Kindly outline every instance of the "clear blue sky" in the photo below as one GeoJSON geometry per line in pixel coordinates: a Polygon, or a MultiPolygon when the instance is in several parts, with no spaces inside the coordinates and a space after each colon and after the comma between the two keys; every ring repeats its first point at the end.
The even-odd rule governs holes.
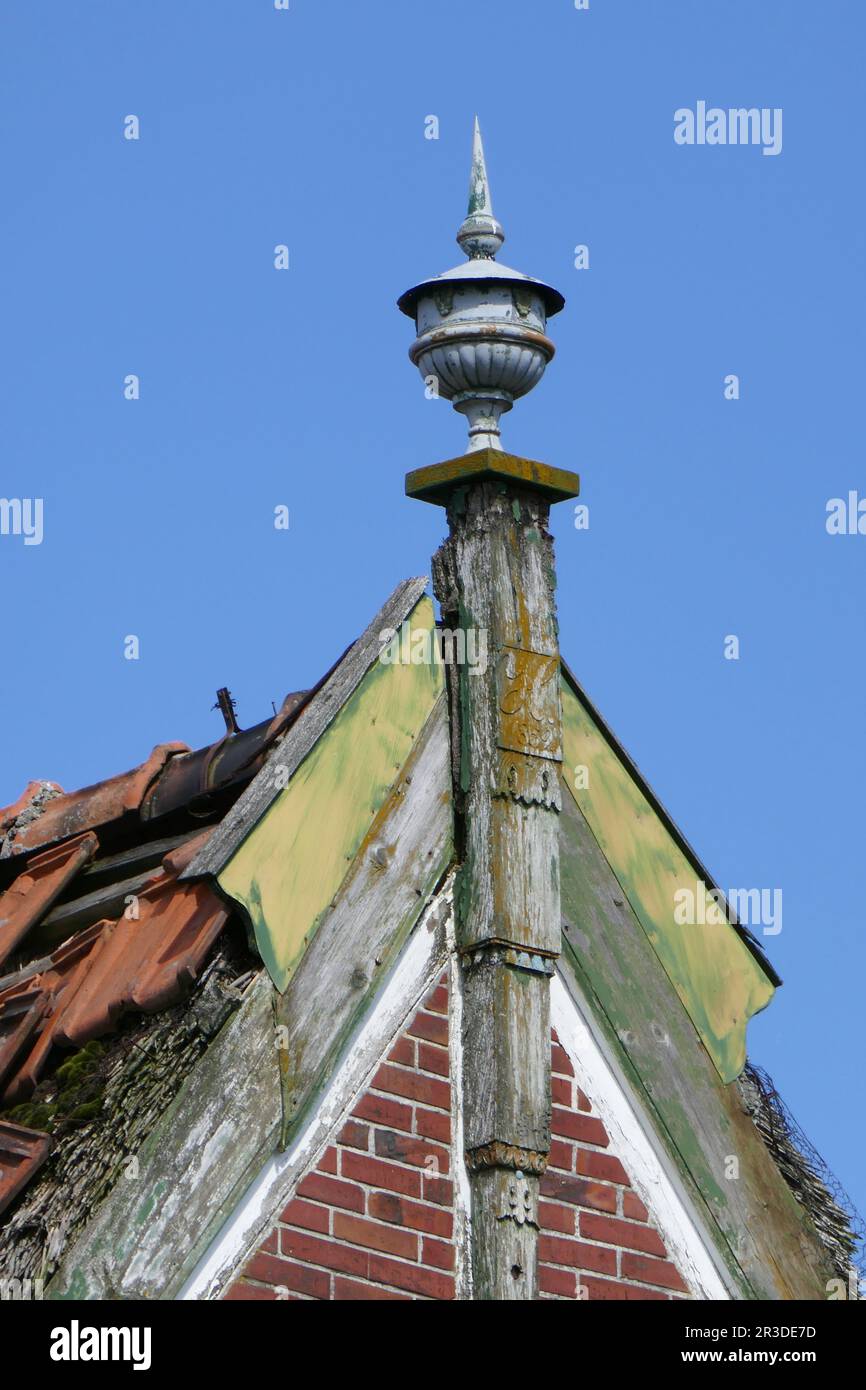
{"type": "Polygon", "coordinates": [[[863,2],[594,0],[584,13],[569,0],[295,1],[282,13],[268,0],[5,0],[0,53],[2,496],[44,498],[44,543],[1,535],[0,806],[38,776],[72,789],[134,765],[165,739],[203,745],[221,734],[215,688],[230,685],[244,726],[264,718],[289,690],[308,686],[364,626],[400,577],[424,572],[444,530],[441,511],[403,498],[403,473],[462,451],[465,425],[445,404],[429,402],[406,354],[413,327],[393,306],[403,289],[461,259],[453,238],[464,211],[473,113],[481,117],[496,210],[509,236],[502,259],[563,289],[568,309],[551,324],[559,353],[540,388],[503,422],[510,449],[581,473],[591,529],[575,531],[567,504],[555,512],[562,648],[575,671],[722,885],[783,888],[784,931],[764,942],[786,985],[750,1030],[750,1048],[863,1210],[863,1147],[864,575],[866,536],[828,537],[826,500],[866,487],[861,408],[864,356],[863,56],[866,28],[863,2]],[[697,104],[783,108],[783,151],[675,145],[673,111],[697,104]],[[291,270],[273,270],[275,244],[290,246],[291,270]],[[573,269],[574,244],[590,245],[590,270],[573,269]],[[124,401],[123,378],[140,375],[141,400],[124,401]],[[724,400],[723,377],[740,375],[741,399],[724,400]],[[125,635],[140,637],[141,660],[124,660],[125,635]],[[291,508],[289,532],[272,527],[277,504],[291,508]],[[723,659],[723,639],[739,635],[740,661],[723,659]],[[126,115],[140,117],[140,140],[122,138],[126,115]],[[439,117],[440,140],[424,139],[424,117],[439,117]]]}

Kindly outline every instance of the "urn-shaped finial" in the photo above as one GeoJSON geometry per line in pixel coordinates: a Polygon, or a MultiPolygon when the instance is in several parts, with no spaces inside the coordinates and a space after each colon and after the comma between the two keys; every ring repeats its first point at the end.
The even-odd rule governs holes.
{"type": "Polygon", "coordinates": [[[431,391],[451,401],[455,409],[467,417],[469,428],[468,453],[485,448],[502,449],[499,421],[517,399],[536,386],[556,349],[546,334],[547,319],[562,309],[565,299],[552,287],[497,262],[495,257],[506,237],[494,214],[478,117],[474,129],[468,213],[456,237],[468,258],[466,262],[407,291],[398,302],[400,309],[415,320],[417,336],[408,352],[431,391]]]}

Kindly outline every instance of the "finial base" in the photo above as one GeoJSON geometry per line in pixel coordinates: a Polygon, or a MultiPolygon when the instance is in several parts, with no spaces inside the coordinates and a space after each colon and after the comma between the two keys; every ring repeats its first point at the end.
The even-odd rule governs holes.
{"type": "Polygon", "coordinates": [[[504,452],[500,446],[475,449],[457,458],[408,472],[405,481],[405,495],[445,507],[455,490],[476,482],[496,480],[536,490],[551,502],[567,500],[579,495],[580,482],[578,474],[504,452]]]}
{"type": "Polygon", "coordinates": [[[452,400],[453,408],[466,417],[469,427],[469,441],[466,453],[473,453],[487,448],[502,451],[500,417],[513,407],[513,399],[508,393],[492,390],[486,395],[474,390],[455,395],[452,400]]]}

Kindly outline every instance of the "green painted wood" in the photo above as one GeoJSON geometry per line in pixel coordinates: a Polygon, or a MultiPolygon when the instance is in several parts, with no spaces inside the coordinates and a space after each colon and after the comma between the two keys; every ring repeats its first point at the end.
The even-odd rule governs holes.
{"type": "Polygon", "coordinates": [[[816,1300],[826,1296],[826,1281],[834,1276],[818,1237],[779,1173],[743,1105],[736,1083],[724,1084],[625,893],[563,778],[560,855],[563,931],[562,967],[576,984],[604,1038],[608,1050],[673,1163],[743,1298],[816,1300]],[[731,1156],[738,1160],[739,1177],[729,1177],[731,1156]]]}
{"type": "MultiPolygon", "coordinates": [[[[443,666],[430,658],[433,648],[434,618],[431,600],[423,597],[407,619],[409,635],[403,653],[409,660],[374,661],[356,689],[217,877],[222,890],[242,906],[252,924],[259,952],[277,989],[283,993],[336,894],[376,814],[382,806],[444,687],[443,666]]],[[[269,766],[273,777],[279,777],[280,765],[272,760],[269,766]]]]}
{"type": "Polygon", "coordinates": [[[448,722],[444,694],[437,702],[404,767],[368,830],[346,877],[318,927],[312,948],[303,956],[284,993],[277,998],[276,1015],[279,1032],[283,1103],[282,1148],[288,1145],[333,1072],[372,992],[381,988],[404,945],[448,869],[453,857],[453,823],[448,722]]]}
{"type": "Polygon", "coordinates": [[[731,1081],[741,1072],[746,1060],[746,1028],[749,1018],[769,1004],[775,989],[755,957],[719,910],[716,922],[681,924],[676,921],[677,894],[684,890],[697,897],[698,880],[695,869],[621,759],[616,754],[566,680],[562,679],[564,763],[567,781],[595,837],[724,1081],[731,1081]],[[588,769],[587,785],[582,787],[576,768],[588,769]]]}

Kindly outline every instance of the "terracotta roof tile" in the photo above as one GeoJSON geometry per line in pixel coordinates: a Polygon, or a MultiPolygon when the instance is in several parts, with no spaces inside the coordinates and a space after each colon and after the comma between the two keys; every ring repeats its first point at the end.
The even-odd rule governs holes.
{"type": "Polygon", "coordinates": [[[23,823],[25,817],[20,814],[15,817],[7,830],[3,853],[7,856],[48,845],[117,820],[127,813],[137,811],[146,793],[172,756],[190,752],[187,744],[174,742],[157,746],[145,762],[128,772],[74,792],[58,795],[45,802],[39,814],[23,823]]]}
{"type": "Polygon", "coordinates": [[[12,1072],[30,1042],[33,1035],[50,1008],[51,996],[37,983],[9,995],[0,1005],[0,1089],[8,1075],[12,1072]]]}
{"type": "Polygon", "coordinates": [[[4,893],[0,893],[0,966],[24,938],[31,927],[37,923],[80,869],[91,860],[98,846],[97,837],[91,831],[35,856],[4,893]]]}
{"type": "MultiPolygon", "coordinates": [[[[0,893],[0,1109],[25,1101],[50,1071],[60,1049],[76,1048],[114,1029],[127,1011],[157,1013],[181,1001],[203,969],[231,913],[208,879],[178,882],[215,826],[198,831],[202,816],[213,823],[258,771],[271,747],[303,709],[314,691],[288,695],[278,714],[248,730],[230,734],[195,752],[178,741],[159,745],[140,767],[69,794],[52,782],[32,781],[14,803],[0,810],[0,859],[5,890],[0,893]],[[14,971],[4,964],[12,957],[23,962],[14,971]],[[52,951],[60,932],[72,933],[52,951]],[[32,944],[30,961],[21,949],[32,944]],[[133,901],[138,916],[128,916],[133,901]]],[[[45,1135],[0,1121],[0,1209],[12,1199],[44,1160],[50,1141],[45,1135]]]]}
{"type": "Polygon", "coordinates": [[[51,1144],[49,1135],[6,1122],[0,1121],[0,1212],[1,1214],[47,1158],[51,1144]]]}
{"type": "Polygon", "coordinates": [[[100,938],[82,965],[72,988],[61,996],[51,1027],[55,1041],[76,1047],[113,1029],[122,1013],[133,1008],[146,1012],[158,1012],[183,998],[228,918],[228,908],[204,882],[179,885],[173,875],[163,875],[139,895],[139,920],[125,918],[106,926],[100,938]]]}
{"type": "Polygon", "coordinates": [[[62,789],[57,783],[35,780],[28,783],[20,797],[14,802],[0,810],[0,836],[5,837],[18,820],[24,823],[40,814],[44,802],[64,793],[62,789]]]}
{"type": "Polygon", "coordinates": [[[79,968],[87,959],[95,943],[102,935],[104,924],[100,923],[68,941],[48,958],[48,966],[36,974],[10,983],[0,995],[0,1088],[6,1083],[6,1090],[0,1090],[0,1102],[7,1107],[27,1097],[38,1082],[54,1041],[54,1028],[58,1015],[60,997],[65,989],[76,982],[79,968]],[[32,1013],[25,1023],[23,1006],[32,1007],[32,1013]],[[36,1040],[25,1053],[24,1044],[29,1044],[36,1030],[36,1040]]]}
{"type": "Polygon", "coordinates": [[[53,1046],[79,1046],[112,1030],[125,1011],[159,1012],[183,999],[230,915],[226,906],[204,882],[178,884],[175,873],[160,872],[139,895],[139,918],[100,923],[53,954],[50,969],[35,977],[27,990],[11,985],[0,998],[0,1028],[7,1017],[10,1038],[6,1068],[7,1084],[1,1099],[5,1106],[17,1104],[34,1090],[53,1046]],[[45,1000],[41,1012],[30,1022],[25,1034],[23,1018],[14,1034],[12,1025],[24,1014],[23,1004],[33,996],[45,1000]],[[41,1029],[31,1049],[9,1079],[9,1068],[20,1056],[23,1045],[41,1022],[41,1029]]]}

